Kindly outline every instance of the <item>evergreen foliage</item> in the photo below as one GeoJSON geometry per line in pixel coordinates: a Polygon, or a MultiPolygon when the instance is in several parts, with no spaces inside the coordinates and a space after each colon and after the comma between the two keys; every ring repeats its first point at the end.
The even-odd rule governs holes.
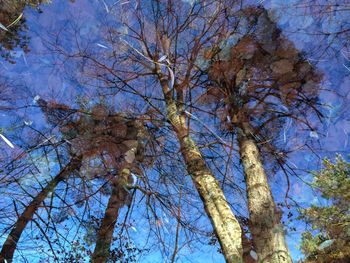
{"type": "Polygon", "coordinates": [[[315,173],[315,178],[312,186],[321,193],[323,198],[327,200],[327,205],[323,206],[314,205],[301,211],[301,218],[311,225],[311,231],[307,231],[302,234],[301,249],[306,256],[305,262],[349,262],[350,258],[350,167],[350,163],[346,161],[338,154],[334,163],[328,159],[324,160],[322,169],[315,173]],[[319,232],[314,235],[312,230],[319,232]]]}

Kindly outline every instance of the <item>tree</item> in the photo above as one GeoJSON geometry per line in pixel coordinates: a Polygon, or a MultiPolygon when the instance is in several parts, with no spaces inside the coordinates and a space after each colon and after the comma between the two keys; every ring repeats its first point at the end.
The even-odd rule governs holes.
{"type": "MultiPolygon", "coordinates": [[[[218,182],[208,167],[198,147],[189,132],[185,110],[185,103],[184,90],[189,88],[188,84],[194,64],[193,64],[199,50],[204,43],[208,41],[206,33],[211,30],[220,15],[221,3],[212,3],[207,6],[200,6],[201,11],[198,12],[193,9],[186,10],[184,7],[183,13],[189,11],[189,15],[184,17],[174,13],[175,6],[170,6],[159,2],[150,4],[152,7],[149,19],[142,13],[141,4],[137,11],[138,20],[141,25],[146,23],[153,26],[155,41],[158,45],[152,53],[151,43],[147,39],[142,29],[138,33],[140,42],[144,46],[148,53],[147,55],[152,62],[150,71],[154,73],[162,91],[168,120],[171,124],[179,142],[181,151],[186,167],[203,202],[205,210],[212,223],[214,229],[219,241],[224,255],[227,262],[242,262],[241,228],[228,203],[218,182]],[[208,25],[203,27],[201,34],[194,39],[194,45],[190,50],[190,54],[181,54],[185,60],[186,55],[192,56],[186,62],[184,72],[187,72],[183,79],[174,79],[174,70],[180,70],[180,66],[177,61],[171,58],[176,58],[177,54],[180,50],[173,49],[174,45],[171,41],[171,37],[175,40],[179,37],[181,37],[182,25],[177,23],[189,23],[185,20],[191,18],[193,23],[200,19],[199,13],[203,14],[208,25]],[[160,14],[166,12],[172,19],[169,21],[178,21],[172,25],[173,22],[168,23],[166,19],[159,20],[160,14]],[[161,55],[161,51],[169,57],[168,65],[156,63],[162,61],[161,55]],[[206,17],[206,12],[212,9],[216,10],[214,15],[206,17]],[[164,73],[161,69],[165,66],[168,72],[164,73]],[[168,30],[175,25],[173,31],[168,30]]],[[[180,4],[178,7],[183,8],[180,4]]]]}
{"type": "MultiPolygon", "coordinates": [[[[107,56],[113,60],[112,64],[116,65],[115,61],[120,61],[119,67],[111,66],[109,60],[101,60],[98,55],[87,52],[83,52],[73,58],[83,58],[84,62],[82,71],[91,77],[94,73],[97,79],[102,79],[106,86],[122,87],[123,91],[139,95],[145,80],[148,84],[148,89],[153,86],[162,97],[163,104],[156,108],[147,96],[140,96],[146,104],[150,105],[156,113],[166,119],[176,136],[187,171],[191,178],[203,203],[205,211],[209,218],[220,243],[224,255],[227,262],[242,262],[241,228],[226,199],[218,181],[209,167],[194,139],[191,135],[188,123],[192,118],[185,113],[185,105],[191,103],[185,96],[185,92],[191,92],[191,81],[197,82],[194,73],[196,59],[202,47],[214,38],[220,29],[221,21],[223,13],[224,1],[212,1],[206,4],[197,2],[192,6],[182,2],[174,3],[170,1],[157,1],[143,2],[137,1],[136,10],[129,10],[135,21],[127,21],[129,16],[120,16],[123,29],[109,28],[111,36],[108,40],[112,46],[121,46],[120,50],[107,56]],[[193,36],[190,23],[199,35],[193,36]],[[125,49],[127,49],[128,59],[125,61],[125,49]],[[131,32],[130,34],[123,34],[124,30],[131,32]],[[188,45],[180,42],[184,38],[188,45]],[[138,50],[135,46],[142,47],[142,51],[138,50]],[[166,110],[166,117],[162,114],[166,110]]],[[[67,57],[72,57],[63,50],[56,47],[58,51],[62,53],[67,57]]]]}
{"type": "Polygon", "coordinates": [[[141,122],[121,114],[115,114],[111,115],[106,107],[100,104],[94,106],[88,115],[80,112],[80,116],[72,116],[80,110],[72,110],[66,105],[46,101],[40,98],[36,101],[46,116],[47,120],[51,125],[59,127],[64,139],[69,145],[69,154],[72,159],[37,195],[26,207],[13,226],[2,248],[0,259],[11,262],[19,240],[28,223],[33,219],[34,215],[47,197],[49,193],[54,192],[57,185],[61,182],[68,179],[75,171],[80,170],[80,177],[88,177],[90,167],[83,165],[94,157],[102,160],[99,170],[100,175],[111,181],[112,191],[108,205],[97,236],[95,251],[92,256],[93,262],[105,262],[109,256],[109,251],[119,210],[125,204],[130,205],[131,197],[129,192],[138,178],[133,174],[138,174],[140,170],[136,164],[143,161],[143,151],[146,141],[146,134],[141,122]]]}
{"type": "Polygon", "coordinates": [[[19,240],[22,234],[28,223],[32,220],[34,215],[37,211],[42,203],[47,197],[50,192],[53,192],[58,184],[65,179],[73,172],[76,170],[79,170],[81,163],[81,157],[73,157],[71,161],[50,181],[26,207],[22,214],[19,216],[2,247],[0,254],[0,260],[2,263],[5,259],[8,263],[13,262],[13,257],[19,240]]]}
{"type": "MultiPolygon", "coordinates": [[[[108,123],[107,127],[103,127],[103,133],[113,133],[116,129],[121,132],[117,135],[113,135],[113,140],[118,140],[122,142],[116,148],[111,151],[107,146],[100,148],[102,152],[107,153],[111,164],[105,163],[106,166],[116,170],[116,172],[110,180],[112,189],[102,222],[97,233],[96,245],[93,253],[91,257],[93,262],[106,262],[110,255],[110,250],[113,239],[113,235],[119,212],[122,206],[126,205],[130,206],[132,197],[130,191],[135,186],[137,178],[134,173],[138,174],[140,170],[137,161],[142,162],[143,156],[143,149],[142,145],[145,138],[145,133],[141,123],[136,120],[129,120],[122,118],[109,117],[105,108],[101,105],[94,107],[94,119],[108,123]],[[108,127],[109,123],[113,127],[108,127]],[[119,123],[115,122],[119,119],[119,123]]],[[[111,143],[111,141],[104,141],[103,143],[111,143]]],[[[96,131],[93,135],[96,136],[96,131]]]]}
{"type": "Polygon", "coordinates": [[[236,13],[237,24],[243,26],[239,28],[241,35],[235,31],[229,36],[236,43],[226,47],[221,47],[216,51],[214,46],[211,51],[211,64],[207,70],[211,82],[207,91],[201,99],[209,101],[214,100],[223,102],[224,109],[221,118],[227,129],[236,131],[240,157],[246,177],[248,203],[250,218],[250,227],[254,246],[261,262],[292,262],[285,241],[283,228],[280,222],[281,214],[274,201],[271,193],[263,163],[262,152],[265,160],[269,162],[273,161],[282,166],[284,161],[283,151],[273,144],[273,136],[279,133],[287,119],[291,118],[307,125],[306,110],[312,108],[317,102],[317,84],[320,78],[319,74],[305,61],[290,41],[284,38],[263,7],[249,7],[236,13]]]}
{"type": "Polygon", "coordinates": [[[82,156],[82,163],[87,162],[88,166],[83,166],[81,170],[82,175],[87,175],[89,168],[89,162],[91,159],[100,160],[100,177],[104,176],[111,187],[111,192],[105,212],[97,231],[95,249],[91,256],[92,262],[106,262],[113,259],[112,254],[110,250],[120,209],[125,205],[130,206],[132,197],[131,191],[135,186],[137,179],[136,174],[140,175],[140,164],[145,164],[150,157],[144,158],[145,145],[150,143],[146,141],[151,138],[148,134],[144,126],[142,121],[126,114],[119,114],[111,112],[106,105],[100,104],[94,105],[91,110],[82,114],[78,120],[73,121],[71,115],[79,110],[71,110],[68,106],[51,102],[49,103],[39,98],[38,103],[46,115],[48,120],[51,124],[58,125],[65,138],[69,143],[74,154],[82,156]],[[103,175],[103,171],[107,171],[107,176],[103,175]]]}
{"type": "MultiPolygon", "coordinates": [[[[14,254],[21,236],[27,225],[33,218],[35,214],[49,194],[54,191],[58,184],[65,180],[70,176],[76,171],[80,169],[82,161],[82,155],[77,155],[71,154],[71,158],[68,164],[59,171],[59,173],[47,183],[45,187],[42,187],[42,189],[25,208],[21,215],[18,217],[2,247],[0,254],[0,261],[7,260],[7,262],[12,262],[14,254]]],[[[45,112],[50,124],[57,125],[64,125],[64,123],[67,123],[67,119],[73,112],[72,111],[65,114],[66,108],[57,107],[50,105],[49,107],[47,102],[39,98],[38,103],[43,110],[45,112]]]]}
{"type": "Polygon", "coordinates": [[[301,214],[299,218],[304,220],[311,226],[311,230],[307,231],[302,234],[301,249],[307,258],[303,262],[348,262],[350,259],[350,219],[349,207],[350,199],[350,163],[346,161],[338,154],[334,163],[330,160],[326,158],[323,162],[323,169],[314,173],[314,180],[312,184],[315,190],[321,194],[322,198],[326,200],[328,204],[320,206],[318,205],[313,205],[309,208],[301,209],[301,214]]]}

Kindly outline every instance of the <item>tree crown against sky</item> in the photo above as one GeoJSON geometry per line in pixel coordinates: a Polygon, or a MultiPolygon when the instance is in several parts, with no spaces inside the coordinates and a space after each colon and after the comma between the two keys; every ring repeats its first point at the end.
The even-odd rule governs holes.
{"type": "Polygon", "coordinates": [[[313,65],[309,63],[290,41],[284,37],[275,23],[270,18],[266,9],[259,7],[249,7],[238,12],[236,24],[245,26],[236,26],[240,29],[230,33],[229,37],[220,42],[215,54],[215,48],[207,49],[199,60],[201,69],[208,73],[209,81],[206,89],[199,99],[203,103],[214,103],[221,121],[224,130],[232,130],[237,122],[246,121],[250,123],[253,135],[260,144],[266,159],[277,158],[283,163],[289,149],[284,147],[286,140],[286,131],[291,124],[301,125],[313,132],[314,126],[309,122],[310,114],[322,118],[318,96],[322,76],[313,65]]]}

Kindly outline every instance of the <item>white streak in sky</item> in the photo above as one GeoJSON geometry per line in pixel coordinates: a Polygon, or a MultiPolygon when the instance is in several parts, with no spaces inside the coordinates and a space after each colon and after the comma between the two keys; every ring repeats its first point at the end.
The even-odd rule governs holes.
{"type": "Polygon", "coordinates": [[[12,148],[14,148],[14,146],[4,135],[0,134],[0,136],[4,141],[6,144],[12,148]]]}

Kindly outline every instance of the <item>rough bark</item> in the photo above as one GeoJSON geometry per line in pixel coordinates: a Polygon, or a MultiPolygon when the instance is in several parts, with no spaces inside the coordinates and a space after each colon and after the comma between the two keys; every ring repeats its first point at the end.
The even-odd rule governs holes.
{"type": "Polygon", "coordinates": [[[249,126],[247,123],[243,123],[239,126],[238,139],[240,151],[240,156],[244,170],[247,189],[248,204],[250,219],[250,228],[253,240],[253,244],[258,256],[258,262],[269,263],[274,263],[279,262],[288,263],[292,262],[288,249],[285,242],[285,237],[283,228],[280,222],[280,213],[275,205],[261,159],[259,150],[250,132],[249,126]]]}
{"type": "Polygon", "coordinates": [[[108,202],[102,222],[97,234],[97,239],[95,248],[93,253],[91,257],[93,263],[102,263],[107,262],[108,257],[110,253],[110,248],[116,223],[118,218],[120,208],[125,205],[129,194],[126,189],[127,185],[126,184],[129,180],[131,173],[130,169],[124,168],[119,176],[116,176],[112,181],[112,192],[108,202]]]}
{"type": "Polygon", "coordinates": [[[211,222],[222,249],[226,262],[235,263],[242,262],[242,255],[241,228],[231,209],[217,180],[207,166],[200,151],[193,140],[189,135],[187,126],[185,122],[185,118],[178,111],[176,103],[171,96],[171,92],[168,87],[167,80],[161,78],[161,83],[166,103],[167,111],[167,116],[172,125],[180,144],[182,155],[186,165],[187,171],[191,176],[195,186],[204,205],[205,210],[211,222]]]}
{"type": "Polygon", "coordinates": [[[41,203],[44,201],[48,194],[54,190],[56,186],[75,170],[79,168],[81,164],[81,157],[73,157],[71,161],[66,165],[64,169],[52,179],[30,203],[23,212],[17,220],[8,236],[3,245],[2,249],[0,253],[0,262],[2,262],[6,259],[8,263],[12,262],[15,251],[17,247],[17,244],[23,232],[27,225],[33,218],[34,214],[38,209],[41,203]]]}

